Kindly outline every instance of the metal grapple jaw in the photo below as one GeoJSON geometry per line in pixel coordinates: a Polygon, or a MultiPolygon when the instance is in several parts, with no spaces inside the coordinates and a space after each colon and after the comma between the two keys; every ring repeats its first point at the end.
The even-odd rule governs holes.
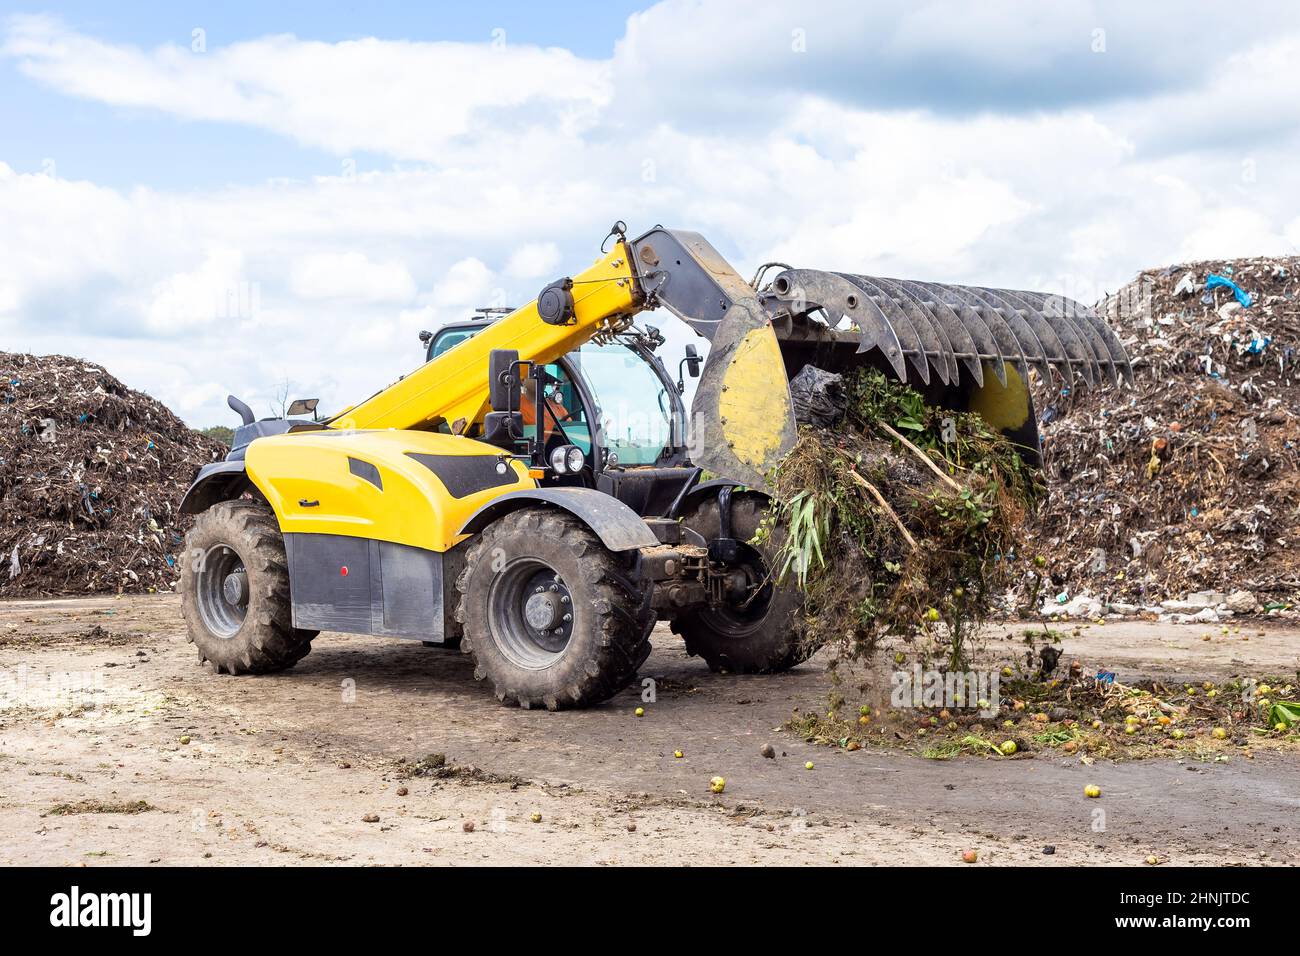
{"type": "Polygon", "coordinates": [[[930,406],[977,412],[1019,446],[1026,461],[1039,463],[1039,442],[1029,385],[1031,366],[1049,380],[1055,368],[1072,387],[1078,378],[1092,385],[1133,379],[1130,365],[1118,337],[1091,309],[1064,297],[1019,291],[891,279],[807,269],[784,269],[766,288],[748,284],[703,237],[695,233],[658,227],[629,242],[645,307],[665,306],[710,342],[710,351],[692,406],[691,431],[692,459],[702,468],[757,488],[765,487],[766,477],[799,437],[788,382],[808,363],[832,372],[873,366],[918,390],[930,406]]]}
{"type": "Polygon", "coordinates": [[[856,342],[857,355],[876,348],[898,379],[907,383],[911,368],[924,386],[936,378],[944,386],[959,386],[963,370],[982,388],[986,370],[991,370],[1005,388],[1008,365],[1026,379],[1031,364],[1050,379],[1050,369],[1056,367],[1070,386],[1078,376],[1092,386],[1103,378],[1112,384],[1132,378],[1131,368],[1118,337],[1091,309],[1064,297],[1031,292],[902,280],[805,269],[786,269],[775,277],[763,302],[779,329],[822,313],[828,340],[856,342]]]}

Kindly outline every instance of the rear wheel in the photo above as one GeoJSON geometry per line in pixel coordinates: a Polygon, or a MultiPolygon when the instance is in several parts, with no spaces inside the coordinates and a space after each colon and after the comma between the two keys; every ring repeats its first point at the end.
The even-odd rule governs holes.
{"type": "MultiPolygon", "coordinates": [[[[711,670],[738,673],[773,673],[788,670],[809,658],[816,649],[806,639],[803,626],[801,594],[792,580],[780,585],[770,579],[769,569],[780,544],[780,528],[761,549],[748,544],[766,511],[767,498],[758,494],[734,494],[731,506],[731,536],[741,543],[741,566],[752,583],[762,585],[756,594],[725,607],[687,612],[672,620],[672,630],[684,638],[687,653],[703,657],[711,670]]],[[[683,518],[683,523],[709,541],[719,536],[721,523],[717,497],[705,501],[683,518]]]]}
{"type": "Polygon", "coordinates": [[[485,529],[471,546],[457,583],[460,599],[456,617],[465,626],[460,648],[474,658],[476,679],[491,681],[498,699],[527,708],[543,706],[551,710],[587,706],[609,698],[631,683],[650,650],[649,633],[654,621],[648,595],[630,580],[619,557],[609,551],[583,522],[566,513],[532,507],[506,515],[485,529]]]}
{"type": "Polygon", "coordinates": [[[187,537],[179,584],[189,640],[196,645],[201,661],[220,674],[268,673],[290,667],[310,651],[310,642],[318,632],[292,627],[289,579],[282,535],[269,506],[245,498],[218,503],[197,518],[187,537]]]}

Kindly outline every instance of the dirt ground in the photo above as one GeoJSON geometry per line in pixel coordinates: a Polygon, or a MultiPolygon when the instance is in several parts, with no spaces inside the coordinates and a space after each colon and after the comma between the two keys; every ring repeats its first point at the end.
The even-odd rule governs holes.
{"type": "MultiPolygon", "coordinates": [[[[1137,864],[1154,854],[1162,863],[1296,864],[1300,856],[1300,755],[1272,752],[1202,763],[1185,757],[1088,765],[1048,754],[1011,762],[967,757],[940,762],[871,747],[853,753],[808,743],[780,729],[793,710],[824,707],[830,681],[819,658],[779,677],[714,676],[662,627],[641,677],[654,680],[655,701],[643,702],[641,685],[592,710],[554,714],[501,707],[474,679],[466,656],[414,642],[329,634],[291,671],[268,677],[213,676],[198,665],[173,596],[0,602],[0,863],[69,864],[633,864],[960,864],[963,850],[977,850],[980,864],[1137,864]],[[411,775],[412,764],[435,752],[446,756],[440,775],[411,775]],[[727,779],[723,795],[708,792],[715,774],[727,779]],[[1102,799],[1085,799],[1083,787],[1096,783],[1102,799]],[[765,742],[776,748],[776,760],[759,754],[765,742]]],[[[1290,674],[1300,667],[1300,630],[1254,626],[1205,642],[1198,627],[1126,622],[1066,631],[1065,654],[1130,677],[1163,675],[1198,681],[1268,672],[1290,674]]],[[[994,656],[1021,653],[1011,628],[1012,641],[990,645],[994,656]]]]}

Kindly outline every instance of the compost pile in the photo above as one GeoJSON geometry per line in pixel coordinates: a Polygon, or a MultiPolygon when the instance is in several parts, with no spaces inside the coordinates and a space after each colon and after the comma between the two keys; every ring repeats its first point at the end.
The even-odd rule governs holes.
{"type": "Polygon", "coordinates": [[[858,370],[841,377],[808,365],[791,382],[797,419],[803,422],[797,444],[771,475],[774,505],[758,535],[778,545],[776,574],[794,578],[804,592],[807,638],[817,644],[830,643],[856,657],[868,655],[882,636],[893,635],[917,641],[920,657],[957,671],[966,668],[968,641],[1008,585],[1023,521],[1039,494],[1036,474],[1022,462],[1013,445],[977,416],[927,406],[917,393],[873,370],[858,370]]]}
{"type": "Polygon", "coordinates": [[[155,399],[129,389],[99,366],[66,356],[35,356],[0,352],[0,596],[77,594],[97,592],[137,592],[171,590],[187,523],[178,512],[179,501],[197,468],[225,453],[222,444],[194,432],[155,399]]]}
{"type": "Polygon", "coordinates": [[[1300,440],[1300,385],[1296,365],[1300,336],[1300,257],[1189,263],[1146,273],[1098,305],[1098,311],[1119,334],[1134,365],[1135,389],[1110,389],[1037,385],[1035,399],[1041,421],[1049,493],[1037,524],[1054,586],[1064,595],[1090,594],[1103,600],[1147,605],[1199,591],[1250,591],[1263,608],[1293,599],[1300,585],[1300,478],[1296,448],[1300,440]]]}

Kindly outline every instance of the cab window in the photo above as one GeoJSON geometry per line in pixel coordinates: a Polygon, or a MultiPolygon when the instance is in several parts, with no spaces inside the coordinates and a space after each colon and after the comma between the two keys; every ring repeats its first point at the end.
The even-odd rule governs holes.
{"type": "Polygon", "coordinates": [[[453,328],[444,330],[438,333],[431,344],[427,360],[432,360],[460,343],[476,334],[481,329],[473,328],[467,328],[457,329],[453,328]]]}
{"type": "Polygon", "coordinates": [[[620,343],[601,344],[587,343],[570,356],[594,394],[600,418],[603,444],[607,451],[617,455],[618,463],[627,466],[655,464],[671,445],[674,405],[659,377],[640,355],[620,343]]]}

